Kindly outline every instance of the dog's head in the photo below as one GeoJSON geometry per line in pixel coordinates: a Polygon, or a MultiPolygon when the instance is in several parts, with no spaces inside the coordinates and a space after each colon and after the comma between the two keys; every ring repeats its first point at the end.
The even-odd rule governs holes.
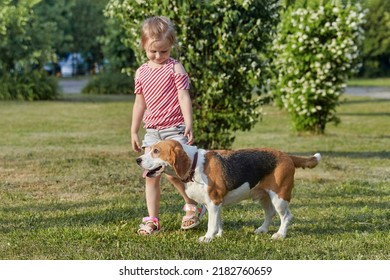
{"type": "Polygon", "coordinates": [[[191,168],[191,160],[188,156],[183,147],[178,141],[172,140],[164,140],[152,145],[149,152],[141,156],[136,159],[138,165],[144,169],[143,177],[155,177],[159,175],[164,172],[168,174],[183,180],[187,178],[191,168]]]}

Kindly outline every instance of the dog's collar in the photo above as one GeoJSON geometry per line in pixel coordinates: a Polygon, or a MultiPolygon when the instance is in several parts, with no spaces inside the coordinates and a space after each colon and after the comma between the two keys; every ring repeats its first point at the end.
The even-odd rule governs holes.
{"type": "Polygon", "coordinates": [[[193,178],[195,173],[195,169],[197,164],[198,156],[198,152],[196,152],[194,156],[194,157],[191,168],[190,173],[188,177],[185,179],[181,181],[185,183],[192,182],[193,182],[193,178]]]}

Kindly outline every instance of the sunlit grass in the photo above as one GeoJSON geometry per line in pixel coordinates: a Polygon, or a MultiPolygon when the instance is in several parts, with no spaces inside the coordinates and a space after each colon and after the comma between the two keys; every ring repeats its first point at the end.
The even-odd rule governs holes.
{"type": "Polygon", "coordinates": [[[351,79],[348,83],[349,86],[365,86],[384,87],[389,87],[390,89],[390,78],[377,78],[373,79],[355,78],[356,79],[351,79]]]}

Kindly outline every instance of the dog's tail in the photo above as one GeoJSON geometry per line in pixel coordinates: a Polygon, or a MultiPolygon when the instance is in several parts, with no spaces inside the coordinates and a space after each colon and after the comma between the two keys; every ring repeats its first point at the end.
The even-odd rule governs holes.
{"type": "Polygon", "coordinates": [[[317,166],[321,159],[321,157],[320,153],[317,153],[311,157],[306,157],[294,156],[290,155],[290,156],[294,163],[295,168],[313,168],[317,166]]]}

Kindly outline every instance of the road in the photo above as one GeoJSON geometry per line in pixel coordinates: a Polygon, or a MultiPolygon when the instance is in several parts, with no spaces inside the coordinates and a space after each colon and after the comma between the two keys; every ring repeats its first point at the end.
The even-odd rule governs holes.
{"type": "Polygon", "coordinates": [[[348,95],[357,96],[371,97],[373,98],[386,99],[390,99],[390,88],[382,87],[347,87],[346,92],[344,92],[348,95]]]}
{"type": "Polygon", "coordinates": [[[59,86],[61,90],[64,94],[80,94],[82,89],[88,82],[89,78],[83,78],[77,78],[76,79],[72,78],[67,78],[59,79],[59,86]]]}

